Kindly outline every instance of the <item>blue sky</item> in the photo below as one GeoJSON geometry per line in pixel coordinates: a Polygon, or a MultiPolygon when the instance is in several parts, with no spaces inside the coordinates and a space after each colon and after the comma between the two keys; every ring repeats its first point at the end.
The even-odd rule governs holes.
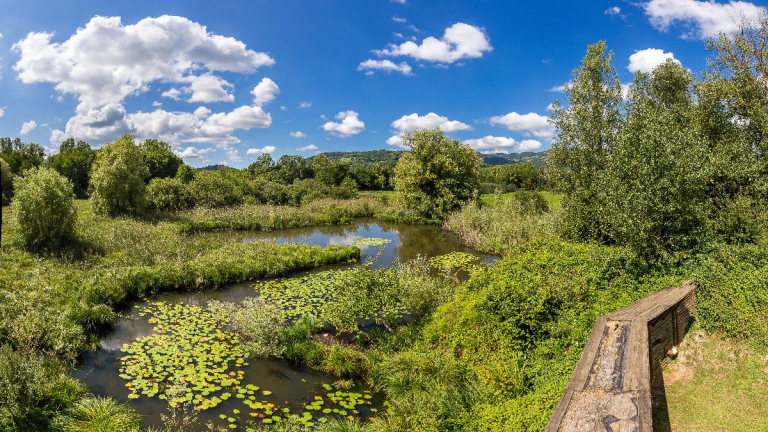
{"type": "Polygon", "coordinates": [[[450,135],[482,151],[544,150],[551,144],[552,130],[546,123],[548,104],[564,94],[553,90],[567,82],[589,44],[604,38],[613,52],[622,82],[629,83],[635,70],[648,70],[671,55],[697,74],[706,67],[705,38],[717,31],[732,29],[737,16],[755,16],[767,2],[707,2],[692,0],[515,2],[498,0],[473,1],[363,0],[139,1],[127,2],[89,1],[32,1],[0,3],[0,136],[18,136],[56,151],[61,140],[72,135],[97,147],[125,132],[164,139],[193,167],[223,162],[238,167],[249,165],[260,153],[311,155],[319,151],[398,149],[400,133],[420,127],[441,126],[450,135]]]}

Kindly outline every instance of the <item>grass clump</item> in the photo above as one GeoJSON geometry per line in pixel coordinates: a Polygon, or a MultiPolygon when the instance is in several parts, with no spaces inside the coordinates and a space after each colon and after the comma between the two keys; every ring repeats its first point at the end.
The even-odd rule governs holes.
{"type": "Polygon", "coordinates": [[[516,246],[525,244],[535,239],[558,238],[561,230],[561,211],[556,209],[548,211],[534,211],[530,206],[541,207],[541,202],[534,198],[535,202],[540,204],[531,204],[522,199],[514,199],[498,200],[495,205],[480,207],[476,205],[468,205],[458,212],[451,214],[442,225],[446,230],[456,233],[464,243],[473,248],[483,252],[498,254],[506,254],[516,246]]]}
{"type": "Polygon", "coordinates": [[[128,406],[108,397],[106,398],[94,397],[84,399],[78,402],[69,414],[57,420],[57,428],[64,432],[139,432],[141,428],[140,418],[136,412],[128,406]]]}

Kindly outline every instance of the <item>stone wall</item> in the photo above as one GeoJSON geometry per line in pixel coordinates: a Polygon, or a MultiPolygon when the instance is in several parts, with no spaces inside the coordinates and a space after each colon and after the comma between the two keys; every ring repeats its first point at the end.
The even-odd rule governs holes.
{"type": "Polygon", "coordinates": [[[670,360],[671,351],[682,339],[688,331],[695,308],[695,286],[690,280],[680,287],[670,287],[598,319],[563,395],[546,428],[546,432],[652,432],[651,392],[653,385],[662,384],[662,371],[670,360]]]}

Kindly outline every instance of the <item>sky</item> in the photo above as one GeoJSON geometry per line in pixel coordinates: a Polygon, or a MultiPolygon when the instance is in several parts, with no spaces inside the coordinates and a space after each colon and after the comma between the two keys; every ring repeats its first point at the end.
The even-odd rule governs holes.
{"type": "Polygon", "coordinates": [[[262,153],[311,155],[321,152],[402,149],[402,133],[438,126],[450,136],[484,152],[542,151],[550,146],[554,131],[547,121],[550,103],[565,96],[562,90],[590,44],[604,39],[615,55],[614,64],[623,83],[630,83],[636,71],[647,71],[671,57],[698,75],[706,68],[706,39],[720,31],[732,31],[741,17],[752,18],[768,7],[768,1],[647,0],[630,1],[389,0],[107,1],[0,1],[0,134],[40,144],[52,155],[66,137],[84,140],[97,148],[127,132],[139,139],[163,139],[191,166],[223,163],[237,168],[249,165],[262,153]]]}

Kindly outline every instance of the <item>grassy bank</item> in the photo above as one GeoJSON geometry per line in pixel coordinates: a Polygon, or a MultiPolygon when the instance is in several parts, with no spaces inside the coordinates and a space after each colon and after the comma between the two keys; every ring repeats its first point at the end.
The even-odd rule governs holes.
{"type": "Polygon", "coordinates": [[[708,432],[725,431],[740,432],[768,430],[768,399],[764,396],[768,385],[766,377],[768,361],[763,353],[747,346],[743,342],[699,331],[690,333],[679,349],[680,355],[664,373],[665,391],[667,407],[656,407],[654,415],[656,430],[664,432],[708,432]]]}

